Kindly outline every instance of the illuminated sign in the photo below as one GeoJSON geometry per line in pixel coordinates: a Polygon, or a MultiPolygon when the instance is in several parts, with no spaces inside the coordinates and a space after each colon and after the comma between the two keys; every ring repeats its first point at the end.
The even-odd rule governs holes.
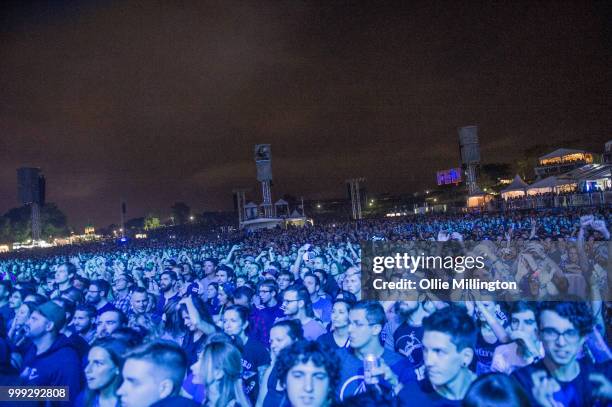
{"type": "Polygon", "coordinates": [[[459,184],[462,180],[461,173],[461,168],[453,168],[447,170],[437,171],[437,185],[459,184]]]}

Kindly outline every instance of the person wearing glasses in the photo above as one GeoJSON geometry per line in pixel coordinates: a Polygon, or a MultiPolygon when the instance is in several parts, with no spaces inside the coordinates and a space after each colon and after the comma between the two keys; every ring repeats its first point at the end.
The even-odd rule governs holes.
{"type": "Polygon", "coordinates": [[[509,304],[510,324],[510,328],[509,335],[512,342],[500,345],[496,347],[493,355],[491,369],[494,372],[510,374],[517,369],[534,363],[544,357],[544,349],[538,335],[536,315],[536,302],[518,301],[509,304]]]}
{"type": "Polygon", "coordinates": [[[340,400],[345,400],[366,391],[369,385],[377,385],[380,390],[387,393],[393,391],[397,393],[401,389],[401,384],[416,380],[414,370],[408,359],[395,352],[383,347],[380,337],[381,332],[386,320],[384,309],[378,302],[359,301],[349,310],[348,323],[348,329],[350,348],[344,348],[336,350],[341,362],[339,385],[336,389],[336,393],[340,400]],[[364,369],[364,361],[372,363],[375,367],[367,373],[364,369]]]}
{"type": "Polygon", "coordinates": [[[258,284],[258,295],[260,299],[259,304],[253,310],[250,317],[252,329],[251,332],[252,337],[269,346],[270,330],[276,320],[283,317],[284,313],[279,303],[276,298],[278,293],[278,285],[272,280],[264,280],[258,284]]]}
{"type": "Polygon", "coordinates": [[[593,365],[588,358],[577,359],[588,334],[592,331],[593,319],[591,311],[585,302],[552,301],[540,303],[538,317],[539,335],[545,351],[544,359],[515,371],[513,375],[528,393],[532,405],[547,407],[574,406],[597,406],[598,399],[610,397],[612,370],[610,363],[604,366],[593,365]]]}
{"type": "Polygon", "coordinates": [[[282,308],[287,319],[296,319],[301,322],[304,333],[304,338],[308,340],[315,340],[326,332],[322,324],[316,319],[313,311],[309,293],[303,285],[294,284],[285,290],[283,294],[283,299],[282,308]]]}
{"type": "Polygon", "coordinates": [[[107,300],[107,296],[110,290],[110,285],[107,281],[103,280],[93,280],[90,284],[86,292],[85,297],[86,302],[96,307],[98,317],[105,312],[116,308],[107,300]]]}

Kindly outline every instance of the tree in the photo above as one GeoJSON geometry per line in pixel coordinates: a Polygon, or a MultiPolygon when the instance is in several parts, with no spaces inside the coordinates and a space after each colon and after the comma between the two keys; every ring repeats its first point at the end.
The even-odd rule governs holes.
{"type": "Polygon", "coordinates": [[[154,216],[153,214],[150,214],[145,217],[144,222],[144,229],[146,230],[150,230],[158,228],[161,226],[159,218],[154,216]]]}
{"type": "Polygon", "coordinates": [[[183,224],[187,223],[190,213],[190,207],[186,203],[182,202],[176,202],[171,206],[172,214],[174,218],[174,224],[183,224]]]}
{"type": "MultiPolygon", "coordinates": [[[[28,205],[16,208],[13,208],[6,212],[0,219],[0,240],[6,242],[22,242],[31,239],[31,209],[28,205]]],[[[41,208],[41,238],[48,238],[50,235],[54,237],[67,235],[69,232],[66,215],[53,203],[48,203],[41,208]]]]}

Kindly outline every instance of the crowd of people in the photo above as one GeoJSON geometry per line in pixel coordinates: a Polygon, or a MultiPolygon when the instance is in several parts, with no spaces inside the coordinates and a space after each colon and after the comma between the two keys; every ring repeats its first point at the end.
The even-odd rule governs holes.
{"type": "Polygon", "coordinates": [[[169,228],[159,235],[119,245],[111,241],[0,255],[0,386],[68,386],[69,401],[29,401],[43,405],[106,406],[367,406],[604,406],[612,404],[611,307],[607,245],[597,244],[609,240],[610,211],[606,208],[584,208],[498,214],[424,215],[251,232],[193,231],[169,228]],[[527,290],[549,273],[550,278],[535,291],[538,301],[501,301],[483,292],[479,300],[444,301],[425,296],[415,301],[374,301],[362,292],[362,243],[368,241],[406,242],[451,240],[485,242],[484,249],[491,260],[487,268],[517,274],[527,281],[527,290]]]}

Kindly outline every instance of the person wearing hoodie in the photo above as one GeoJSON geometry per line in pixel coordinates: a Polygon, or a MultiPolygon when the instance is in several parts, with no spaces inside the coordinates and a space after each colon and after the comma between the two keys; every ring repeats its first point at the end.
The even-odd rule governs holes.
{"type": "Polygon", "coordinates": [[[47,406],[72,406],[81,389],[82,377],[81,366],[77,351],[73,348],[69,340],[60,332],[65,322],[66,315],[64,309],[51,300],[38,306],[31,314],[26,325],[26,336],[32,341],[32,345],[26,352],[23,359],[23,368],[20,376],[26,386],[67,386],[69,390],[69,402],[46,403],[47,406]]]}

